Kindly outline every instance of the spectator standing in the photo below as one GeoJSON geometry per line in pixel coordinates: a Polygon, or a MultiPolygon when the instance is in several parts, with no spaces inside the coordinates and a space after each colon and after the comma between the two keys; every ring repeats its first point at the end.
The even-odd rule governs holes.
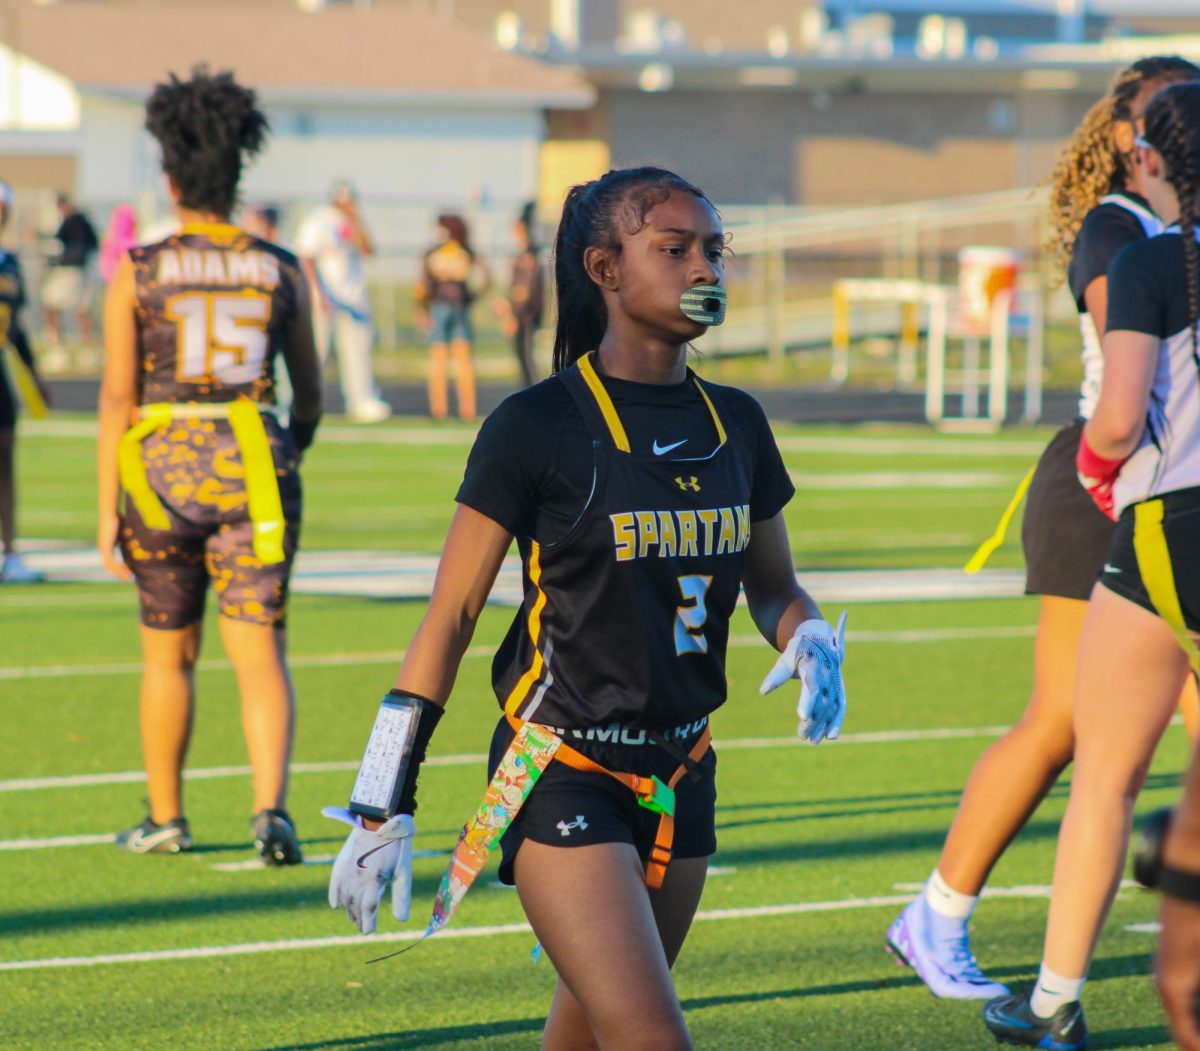
{"type": "Polygon", "coordinates": [[[345,411],[352,421],[363,423],[377,422],[391,415],[391,407],[381,398],[373,377],[372,358],[375,330],[362,258],[374,255],[374,246],[360,214],[356,192],[352,184],[345,180],[334,183],[329,202],[307,216],[300,228],[297,251],[313,291],[314,334],[322,364],[327,360],[331,343],[336,345],[345,411]]]}
{"type": "Polygon", "coordinates": [[[431,415],[438,420],[448,416],[447,357],[454,358],[456,392],[460,419],[472,421],[476,414],[476,391],[472,357],[473,332],[470,319],[470,307],[476,296],[486,294],[492,282],[485,263],[471,248],[467,223],[457,214],[443,214],[437,218],[437,242],[425,255],[421,282],[417,292],[421,322],[430,336],[429,402],[431,415]]]}
{"type": "Polygon", "coordinates": [[[108,230],[100,245],[99,264],[102,279],[107,284],[111,282],[115,274],[119,263],[129,250],[137,246],[137,221],[135,209],[129,205],[118,205],[111,215],[108,230]]]}
{"type": "Polygon", "coordinates": [[[278,207],[271,205],[264,205],[247,210],[241,225],[245,231],[255,236],[272,243],[280,244],[279,227],[280,213],[278,207]]]}
{"type": "MultiPolygon", "coordinates": [[[[0,249],[0,583],[34,583],[42,580],[42,575],[25,564],[16,551],[16,513],[15,460],[17,401],[12,380],[16,378],[9,370],[4,360],[4,346],[11,346],[22,363],[15,367],[26,369],[42,400],[49,402],[49,393],[37,370],[28,338],[20,320],[20,310],[25,301],[25,289],[17,256],[0,249]]],[[[0,182],[0,231],[7,222],[12,202],[12,192],[7,184],[0,182]]]]}
{"type": "Polygon", "coordinates": [[[500,303],[504,332],[511,340],[521,373],[523,385],[527,387],[533,385],[536,369],[533,354],[534,337],[543,320],[544,302],[544,275],[535,233],[535,206],[531,201],[523,207],[513,224],[513,235],[519,248],[513,260],[508,299],[500,303]]]}
{"type": "Polygon", "coordinates": [[[60,193],[55,200],[61,221],[55,236],[60,246],[59,251],[51,260],[42,289],[42,299],[47,341],[54,345],[62,344],[62,316],[65,311],[74,314],[80,338],[87,344],[94,340],[94,328],[91,317],[91,290],[88,269],[92,257],[98,247],[98,239],[94,229],[85,215],[75,207],[68,195],[60,193]]]}

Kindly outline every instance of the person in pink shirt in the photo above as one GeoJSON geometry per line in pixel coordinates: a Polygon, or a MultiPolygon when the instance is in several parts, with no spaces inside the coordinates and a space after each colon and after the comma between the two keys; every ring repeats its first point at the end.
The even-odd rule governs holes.
{"type": "Polygon", "coordinates": [[[111,282],[120,261],[129,250],[138,245],[136,212],[132,206],[124,204],[116,207],[111,215],[108,230],[101,242],[99,254],[99,266],[102,278],[106,284],[111,282]]]}

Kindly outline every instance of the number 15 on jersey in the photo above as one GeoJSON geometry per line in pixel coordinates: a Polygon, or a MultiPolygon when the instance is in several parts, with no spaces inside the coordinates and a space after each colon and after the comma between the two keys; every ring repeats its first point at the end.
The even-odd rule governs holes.
{"type": "Polygon", "coordinates": [[[165,315],[178,326],[176,376],[180,381],[195,383],[219,382],[230,385],[250,384],[260,376],[269,345],[267,329],[271,313],[271,297],[263,293],[247,291],[242,293],[189,292],[173,296],[166,302],[165,315]]]}

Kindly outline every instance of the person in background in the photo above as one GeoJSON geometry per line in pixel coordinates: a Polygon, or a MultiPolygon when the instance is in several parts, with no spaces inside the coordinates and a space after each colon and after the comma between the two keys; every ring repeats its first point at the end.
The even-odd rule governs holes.
{"type": "Polygon", "coordinates": [[[336,346],[345,411],[352,422],[367,423],[378,422],[391,415],[391,408],[381,397],[373,376],[372,353],[376,335],[363,260],[375,253],[374,244],[361,217],[356,190],[350,182],[341,179],[332,188],[329,202],[309,214],[300,227],[297,250],[312,290],[314,332],[321,363],[326,361],[332,344],[336,346]]]}
{"type": "Polygon", "coordinates": [[[519,249],[513,261],[507,299],[498,303],[504,333],[511,339],[524,386],[532,386],[536,371],[533,353],[534,336],[543,319],[544,303],[544,277],[535,230],[536,218],[535,206],[531,201],[522,208],[513,225],[513,236],[519,249]]]}
{"type": "Polygon", "coordinates": [[[437,243],[425,254],[421,279],[417,292],[420,323],[428,330],[430,341],[430,367],[428,384],[430,412],[435,419],[444,419],[448,416],[447,357],[453,357],[459,417],[465,421],[474,420],[476,413],[476,390],[472,354],[473,332],[470,319],[470,307],[475,298],[486,293],[492,283],[485,263],[471,248],[467,223],[457,214],[442,214],[437,219],[437,243]]]}
{"type": "MultiPolygon", "coordinates": [[[[25,289],[17,256],[0,248],[0,544],[3,560],[0,564],[0,583],[33,583],[42,580],[42,575],[28,566],[16,552],[16,518],[15,459],[17,402],[9,364],[4,358],[3,350],[6,345],[12,348],[20,360],[16,368],[26,368],[41,398],[48,403],[49,393],[37,369],[27,335],[20,321],[19,311],[25,301],[25,289]]],[[[6,225],[12,205],[12,191],[6,183],[0,182],[0,232],[6,225]]]]}
{"type": "Polygon", "coordinates": [[[111,283],[121,259],[138,244],[136,212],[132,206],[123,204],[116,207],[111,215],[108,230],[100,245],[99,260],[100,273],[105,284],[111,283]]]}
{"type": "Polygon", "coordinates": [[[249,233],[271,243],[280,243],[279,232],[280,210],[271,204],[247,209],[241,226],[249,233]]]}
{"type": "Polygon", "coordinates": [[[97,549],[108,572],[136,582],[140,604],[143,663],[139,710],[150,810],[142,822],[118,834],[117,847],[134,854],[179,853],[193,846],[185,812],[182,773],[193,726],[196,670],[208,591],[215,592],[221,640],[235,671],[254,786],[253,835],[259,855],[271,866],[301,862],[300,841],[286,807],[296,697],[287,662],[286,618],[291,571],[299,540],[302,506],[299,461],[315,435],[321,411],[319,366],[313,342],[307,282],[295,256],[230,224],[242,169],[263,147],[269,127],[253,92],[225,73],[211,74],[199,66],[190,79],[157,84],[146,105],[146,128],[158,143],[181,232],[125,254],[110,285],[105,308],[105,367],[99,402],[97,549]],[[295,393],[289,427],[272,413],[276,358],[285,361],[295,393]]]}
{"type": "Polygon", "coordinates": [[[90,222],[65,193],[56,197],[56,204],[61,220],[54,238],[61,248],[51,260],[42,289],[42,302],[47,341],[56,346],[62,343],[63,330],[62,317],[64,312],[73,312],[81,341],[91,344],[95,334],[91,316],[91,283],[89,279],[89,265],[98,245],[97,235],[90,222]]]}

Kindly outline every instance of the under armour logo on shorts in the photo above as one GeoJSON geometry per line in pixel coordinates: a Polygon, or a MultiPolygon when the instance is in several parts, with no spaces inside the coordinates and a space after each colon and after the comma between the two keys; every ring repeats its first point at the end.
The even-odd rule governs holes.
{"type": "Polygon", "coordinates": [[[701,487],[696,476],[677,476],[674,480],[677,485],[681,490],[686,491],[700,492],[701,487]]]}
{"type": "Polygon", "coordinates": [[[559,821],[557,826],[563,837],[569,836],[571,830],[577,828],[585,831],[588,826],[584,815],[576,815],[576,820],[573,822],[559,821]]]}

